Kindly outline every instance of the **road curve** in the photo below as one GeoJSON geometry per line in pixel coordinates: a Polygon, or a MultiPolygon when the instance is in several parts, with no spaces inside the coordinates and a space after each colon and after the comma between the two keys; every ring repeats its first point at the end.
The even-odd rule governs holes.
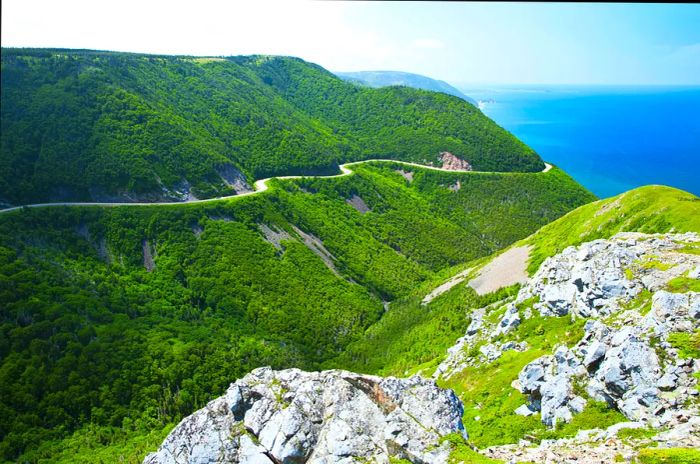
{"type": "MultiPolygon", "coordinates": [[[[12,207],[0,210],[0,214],[27,208],[66,206],[93,206],[106,207],[129,206],[140,206],[177,205],[203,203],[219,201],[248,196],[261,193],[268,190],[267,182],[272,179],[281,179],[322,178],[335,178],[350,175],[354,172],[348,167],[360,164],[376,162],[387,162],[405,165],[425,169],[447,172],[476,173],[486,173],[489,171],[479,171],[451,170],[409,162],[387,159],[373,159],[346,163],[339,165],[340,174],[321,176],[305,176],[301,175],[289,176],[279,176],[261,179],[254,182],[254,191],[250,192],[221,197],[205,199],[190,200],[179,202],[92,202],[62,202],[31,204],[12,207]]],[[[540,172],[545,173],[552,168],[551,164],[545,162],[545,168],[540,172]]]]}

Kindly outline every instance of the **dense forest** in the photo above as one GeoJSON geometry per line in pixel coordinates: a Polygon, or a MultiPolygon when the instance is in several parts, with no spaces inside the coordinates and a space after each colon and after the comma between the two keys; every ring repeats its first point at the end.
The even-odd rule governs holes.
{"type": "MultiPolygon", "coordinates": [[[[355,175],[325,179],[275,180],[266,193],[204,204],[140,207],[58,207],[20,210],[0,215],[0,456],[6,460],[66,462],[110,462],[116,455],[138,460],[175,422],[223,392],[229,383],[257,366],[314,368],[355,366],[369,355],[342,357],[349,345],[355,354],[367,329],[386,319],[385,303],[409,297],[416,288],[441,279],[455,266],[493,253],[594,198],[558,168],[545,173],[450,173],[415,168],[407,175],[406,166],[372,163],[355,167],[355,175]]],[[[465,306],[484,302],[472,296],[458,307],[445,306],[431,323],[447,338],[463,329],[465,306]]],[[[402,340],[386,361],[402,356],[413,360],[402,340]]],[[[428,337],[414,346],[419,351],[431,343],[428,337]]],[[[360,370],[384,369],[374,361],[360,370]]]]}
{"type": "Polygon", "coordinates": [[[341,162],[364,159],[386,158],[436,163],[439,151],[450,151],[481,171],[538,171],[545,167],[536,153],[464,100],[445,94],[403,87],[373,89],[347,83],[320,67],[295,58],[259,56],[219,58],[176,57],[90,51],[4,48],[2,52],[1,94],[0,203],[19,204],[64,200],[132,201],[178,200],[219,196],[243,189],[255,179],[282,174],[333,173],[341,162]]]}

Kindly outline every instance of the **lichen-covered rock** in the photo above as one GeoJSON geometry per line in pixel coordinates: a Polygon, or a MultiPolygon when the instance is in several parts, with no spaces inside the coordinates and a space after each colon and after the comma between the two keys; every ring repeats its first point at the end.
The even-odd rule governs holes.
{"type": "Polygon", "coordinates": [[[547,317],[568,315],[572,320],[586,318],[583,337],[573,346],[557,346],[553,353],[536,359],[525,366],[511,385],[528,396],[528,402],[513,410],[515,414],[527,416],[538,413],[545,424],[552,426],[568,421],[585,409],[590,400],[604,401],[630,419],[651,426],[676,427],[689,417],[700,414],[696,373],[700,371],[700,360],[682,359],[669,338],[672,334],[696,332],[700,327],[700,294],[695,292],[672,293],[668,284],[675,277],[694,278],[699,276],[700,256],[687,251],[688,244],[700,243],[699,234],[657,234],[621,233],[608,240],[598,240],[567,248],[561,253],[545,260],[532,279],[521,288],[517,296],[473,311],[467,332],[448,352],[448,356],[436,369],[434,376],[447,379],[469,366],[484,367],[499,358],[509,348],[524,351],[529,348],[525,334],[532,335],[533,325],[526,322],[535,315],[544,318],[534,326],[543,335],[548,329],[547,317]],[[521,324],[530,332],[521,332],[521,324]]]}
{"type": "Polygon", "coordinates": [[[456,432],[466,435],[461,422],[462,405],[453,392],[438,388],[434,382],[415,376],[407,379],[385,378],[356,374],[344,371],[303,372],[297,369],[274,371],[269,368],[259,368],[232,384],[225,394],[185,419],[171,432],[158,451],[147,456],[144,464],[173,463],[199,464],[210,463],[350,463],[359,460],[388,463],[391,456],[416,462],[437,463],[447,462],[450,444],[441,442],[442,436],[456,432]]]}
{"type": "Polygon", "coordinates": [[[639,316],[637,323],[614,328],[607,326],[599,321],[590,321],[586,324],[584,338],[572,349],[559,347],[554,355],[538,358],[523,368],[518,379],[519,390],[529,395],[530,400],[529,409],[541,412],[543,423],[552,426],[559,420],[568,421],[571,415],[580,412],[582,398],[572,393],[571,385],[575,380],[582,384],[591,398],[606,402],[619,410],[632,421],[643,421],[652,425],[675,425],[681,418],[697,413],[696,407],[689,406],[692,410],[685,409],[690,399],[696,395],[694,387],[697,382],[693,376],[700,368],[693,360],[679,359],[674,349],[665,343],[663,350],[666,360],[662,361],[653,344],[664,343],[670,333],[698,330],[698,321],[690,316],[688,308],[700,300],[700,293],[689,292],[681,298],[659,298],[655,300],[656,308],[643,317],[639,316]],[[674,394],[664,396],[663,392],[672,390],[674,394]]]}
{"type": "Polygon", "coordinates": [[[631,300],[644,288],[654,292],[661,289],[672,278],[686,274],[691,276],[700,264],[700,256],[675,252],[685,242],[697,242],[700,238],[694,233],[681,234],[651,235],[636,233],[621,233],[608,240],[602,239],[584,243],[576,247],[568,247],[560,253],[545,260],[531,280],[519,293],[516,303],[532,297],[537,297],[539,301],[533,306],[544,316],[561,316],[570,314],[574,317],[602,317],[621,310],[621,303],[631,300]]]}
{"type": "MultiPolygon", "coordinates": [[[[572,380],[575,376],[580,375],[585,371],[579,359],[572,351],[565,347],[559,347],[553,356],[543,356],[524,367],[519,376],[518,383],[521,392],[529,394],[530,402],[526,407],[530,410],[540,412],[543,423],[552,427],[558,423],[570,421],[574,414],[581,412],[586,403],[585,399],[574,393],[572,380]]],[[[522,415],[525,410],[521,407],[516,410],[516,414],[522,415]]]]}
{"type": "MultiPolygon", "coordinates": [[[[585,405],[584,399],[572,393],[571,383],[578,382],[592,399],[606,402],[620,411],[628,418],[655,426],[673,426],[698,413],[694,373],[700,368],[694,360],[681,360],[667,339],[672,333],[697,331],[700,325],[700,294],[695,292],[674,293],[661,289],[671,278],[691,274],[700,258],[696,255],[674,252],[686,241],[699,241],[696,234],[653,236],[645,236],[638,234],[621,234],[612,240],[600,240],[569,249],[545,262],[531,283],[522,289],[515,303],[537,295],[543,300],[535,305],[544,316],[570,314],[574,317],[590,317],[584,328],[585,334],[578,344],[571,349],[559,346],[553,355],[541,357],[527,365],[520,373],[517,385],[520,391],[529,395],[528,410],[540,411],[543,423],[552,426],[559,421],[567,421],[585,405]],[[650,291],[650,307],[647,314],[624,308],[631,298],[643,290],[650,291]],[[605,324],[600,316],[607,316],[605,324]],[[624,272],[631,268],[637,272],[624,272]],[[619,280],[622,274],[626,282],[619,280]]],[[[519,415],[526,412],[522,407],[516,410],[519,415]]]]}
{"type": "Polygon", "coordinates": [[[520,324],[521,320],[518,309],[514,304],[510,304],[507,308],[505,313],[498,325],[496,333],[496,336],[507,333],[516,328],[520,324]]]}

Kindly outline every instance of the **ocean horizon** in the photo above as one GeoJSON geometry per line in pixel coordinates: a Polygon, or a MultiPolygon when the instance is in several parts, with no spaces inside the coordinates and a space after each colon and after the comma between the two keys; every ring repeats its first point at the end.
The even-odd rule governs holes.
{"type": "Polygon", "coordinates": [[[621,86],[525,85],[463,86],[459,90],[478,101],[483,112],[537,151],[543,159],[560,167],[600,198],[606,198],[643,185],[655,184],[672,186],[700,196],[700,86],[621,86]]]}

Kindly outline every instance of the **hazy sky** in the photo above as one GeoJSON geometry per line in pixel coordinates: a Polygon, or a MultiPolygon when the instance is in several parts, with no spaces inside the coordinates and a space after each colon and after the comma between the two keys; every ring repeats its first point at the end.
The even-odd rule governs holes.
{"type": "Polygon", "coordinates": [[[298,56],[334,71],[395,70],[414,72],[446,80],[456,84],[475,83],[688,84],[700,84],[700,4],[683,5],[502,3],[498,4],[431,2],[420,3],[324,2],[265,2],[150,0],[2,0],[2,46],[85,48],[152,53],[204,55],[275,54],[298,56]]]}

